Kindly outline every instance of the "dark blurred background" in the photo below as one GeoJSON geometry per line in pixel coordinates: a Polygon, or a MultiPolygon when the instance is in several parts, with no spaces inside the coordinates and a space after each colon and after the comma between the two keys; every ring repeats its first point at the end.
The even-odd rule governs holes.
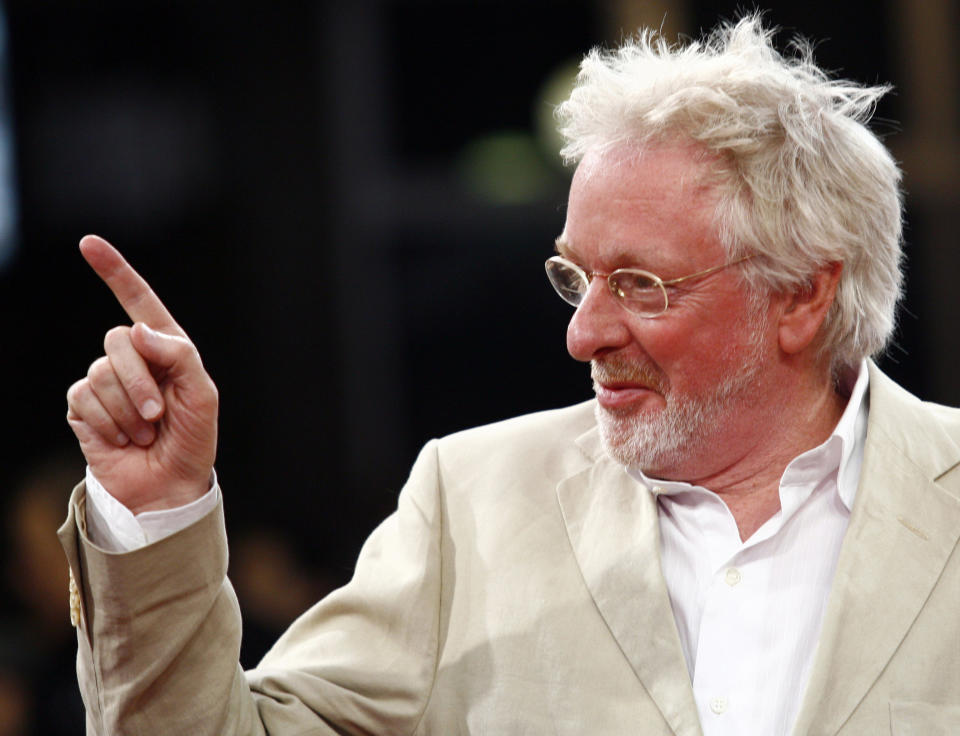
{"type": "MultiPolygon", "coordinates": [[[[84,465],[65,421],[65,390],[101,352],[102,335],[124,315],[79,256],[75,243],[88,231],[106,236],[143,272],[194,340],[222,393],[219,467],[232,541],[232,572],[247,615],[244,663],[252,666],[277,631],[304,606],[349,577],[359,545],[389,511],[418,449],[427,439],[476,424],[582,400],[591,395],[586,370],[566,356],[563,333],[570,310],[551,293],[541,266],[562,226],[569,172],[560,166],[550,128],[551,105],[563,97],[580,55],[596,44],[612,44],[644,23],[691,36],[736,13],[739,3],[686,0],[377,0],[238,2],[24,0],[6,3],[0,159],[0,291],[6,359],[0,365],[6,417],[2,437],[6,554],[0,629],[0,733],[79,733],[81,716],[73,678],[65,564],[52,535],[84,465]]],[[[923,398],[960,405],[956,226],[960,124],[955,0],[807,1],[767,3],[782,48],[797,31],[819,42],[816,57],[824,67],[862,82],[895,84],[874,125],[906,169],[908,288],[898,339],[882,365],[923,398]]]]}

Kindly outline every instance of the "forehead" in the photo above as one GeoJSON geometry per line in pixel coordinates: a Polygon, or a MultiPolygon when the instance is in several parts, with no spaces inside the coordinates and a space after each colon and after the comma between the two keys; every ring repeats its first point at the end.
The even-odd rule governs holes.
{"type": "Polygon", "coordinates": [[[638,150],[625,148],[587,154],[576,170],[571,187],[564,231],[558,239],[558,250],[595,267],[624,266],[634,262],[640,265],[710,263],[724,256],[716,222],[718,194],[709,156],[695,145],[665,145],[638,150]]]}

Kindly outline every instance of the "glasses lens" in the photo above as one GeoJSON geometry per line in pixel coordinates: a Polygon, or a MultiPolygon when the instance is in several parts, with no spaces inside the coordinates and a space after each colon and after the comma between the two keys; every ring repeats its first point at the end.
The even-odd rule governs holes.
{"type": "Polygon", "coordinates": [[[667,307],[667,296],[664,288],[657,278],[644,271],[629,269],[623,269],[613,273],[609,279],[611,289],[616,296],[620,298],[626,308],[632,312],[646,316],[653,316],[663,313],[667,307]]]}
{"type": "Polygon", "coordinates": [[[548,277],[553,287],[562,299],[573,306],[579,305],[588,287],[588,283],[584,274],[572,265],[557,257],[547,259],[545,266],[548,277]]]}

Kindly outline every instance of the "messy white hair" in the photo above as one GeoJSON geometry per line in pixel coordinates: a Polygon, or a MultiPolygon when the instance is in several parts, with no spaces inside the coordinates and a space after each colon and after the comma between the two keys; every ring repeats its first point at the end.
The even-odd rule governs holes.
{"type": "Polygon", "coordinates": [[[672,45],[655,32],[646,30],[613,51],[593,50],[583,60],[574,91],[556,112],[566,144],[561,152],[568,164],[578,162],[588,152],[623,146],[637,147],[675,140],[697,141],[710,156],[719,194],[717,221],[720,237],[730,259],[756,254],[743,268],[743,275],[755,289],[779,292],[805,289],[818,268],[841,261],[843,270],[835,301],[821,331],[821,349],[829,355],[835,372],[883,350],[894,330],[896,305],[901,293],[902,223],[901,174],[889,151],[865,125],[888,86],[866,86],[831,78],[813,62],[810,45],[794,40],[792,56],[783,56],[772,46],[772,33],[756,14],[720,26],[702,40],[672,45]]]}

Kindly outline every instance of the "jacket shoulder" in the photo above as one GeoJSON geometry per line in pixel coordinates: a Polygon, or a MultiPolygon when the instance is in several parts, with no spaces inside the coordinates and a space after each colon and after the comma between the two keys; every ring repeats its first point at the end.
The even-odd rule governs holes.
{"type": "Polygon", "coordinates": [[[926,473],[945,481],[948,473],[953,474],[953,479],[948,485],[957,484],[954,492],[960,494],[960,447],[960,409],[921,400],[897,384],[878,370],[872,368],[870,387],[870,411],[867,430],[867,451],[888,459],[894,455],[901,456],[926,473]]]}
{"type": "Polygon", "coordinates": [[[437,452],[442,467],[455,467],[460,471],[472,467],[488,474],[495,474],[501,471],[540,468],[560,472],[592,460],[590,448],[596,443],[588,439],[597,432],[594,411],[595,401],[591,400],[573,406],[533,413],[457,432],[437,441],[437,452]]]}
{"type": "Polygon", "coordinates": [[[572,441],[595,426],[594,409],[595,401],[591,400],[571,406],[535,412],[459,431],[439,439],[444,448],[457,449],[463,446],[483,446],[493,444],[502,449],[504,445],[528,445],[539,446],[554,441],[572,441]]]}
{"type": "Polygon", "coordinates": [[[948,433],[960,440],[960,408],[953,407],[926,401],[921,401],[922,410],[928,414],[931,420],[944,428],[948,433]]]}
{"type": "Polygon", "coordinates": [[[872,367],[871,378],[871,411],[877,409],[885,419],[892,419],[890,423],[902,429],[905,421],[909,430],[918,430],[924,428],[936,428],[955,438],[960,439],[960,408],[943,405],[918,398],[877,369],[872,367]]]}

